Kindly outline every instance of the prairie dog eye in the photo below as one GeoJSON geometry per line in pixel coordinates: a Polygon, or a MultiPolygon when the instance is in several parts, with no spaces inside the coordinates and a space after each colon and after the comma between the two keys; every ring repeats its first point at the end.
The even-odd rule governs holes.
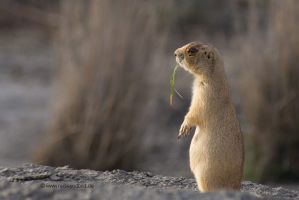
{"type": "Polygon", "coordinates": [[[191,47],[190,50],[189,48],[187,52],[190,53],[194,54],[198,52],[198,49],[194,47],[191,47]]]}

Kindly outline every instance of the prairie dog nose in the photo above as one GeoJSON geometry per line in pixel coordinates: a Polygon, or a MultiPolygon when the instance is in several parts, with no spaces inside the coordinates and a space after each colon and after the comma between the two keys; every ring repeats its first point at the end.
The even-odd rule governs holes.
{"type": "Polygon", "coordinates": [[[180,61],[184,59],[184,54],[179,50],[181,49],[177,49],[174,53],[175,57],[179,57],[178,58],[180,61]]]}

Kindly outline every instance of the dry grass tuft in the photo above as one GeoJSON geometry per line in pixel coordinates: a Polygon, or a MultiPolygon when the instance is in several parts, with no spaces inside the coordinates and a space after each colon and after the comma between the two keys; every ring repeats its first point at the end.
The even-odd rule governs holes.
{"type": "Polygon", "coordinates": [[[57,83],[58,93],[54,98],[56,111],[53,116],[53,122],[50,128],[49,144],[42,148],[36,157],[37,162],[53,165],[69,165],[76,168],[88,168],[103,170],[119,168],[126,169],[133,169],[138,155],[142,150],[141,137],[146,128],[145,114],[147,110],[151,88],[148,81],[148,76],[151,66],[151,61],[163,48],[164,43],[163,30],[157,30],[158,17],[156,6],[166,6],[162,3],[151,4],[144,1],[129,0],[125,1],[93,0],[87,2],[81,1],[65,1],[62,5],[61,34],[59,38],[61,50],[61,71],[57,83]]]}
{"type": "MultiPolygon", "coordinates": [[[[261,181],[281,181],[287,179],[294,179],[299,178],[299,139],[298,135],[299,131],[299,81],[298,77],[299,73],[299,16],[298,12],[299,6],[299,2],[295,0],[287,1],[270,1],[270,7],[268,19],[269,25],[266,32],[259,30],[258,25],[258,18],[251,18],[248,35],[235,41],[241,46],[242,57],[241,55],[238,65],[242,67],[240,70],[240,82],[239,84],[242,98],[242,105],[247,121],[250,125],[246,135],[248,143],[247,160],[247,177],[254,177],[261,181]]],[[[254,11],[254,1],[251,1],[254,11]]]]}

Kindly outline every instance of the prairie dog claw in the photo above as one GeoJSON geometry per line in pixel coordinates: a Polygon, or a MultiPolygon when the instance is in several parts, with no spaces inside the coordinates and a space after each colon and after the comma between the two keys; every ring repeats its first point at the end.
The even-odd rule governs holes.
{"type": "Polygon", "coordinates": [[[183,135],[183,137],[187,137],[189,134],[191,130],[192,126],[190,124],[185,121],[184,121],[182,125],[181,126],[178,137],[179,140],[183,135]]]}

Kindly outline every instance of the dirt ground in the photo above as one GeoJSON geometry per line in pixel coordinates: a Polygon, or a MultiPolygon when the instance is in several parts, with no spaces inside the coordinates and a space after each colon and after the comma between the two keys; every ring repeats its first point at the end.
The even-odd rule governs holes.
{"type": "Polygon", "coordinates": [[[33,199],[139,199],[202,199],[211,199],[215,200],[226,199],[241,199],[245,200],[258,199],[289,200],[294,199],[298,199],[299,193],[295,191],[290,190],[280,187],[271,187],[247,181],[242,182],[241,192],[231,191],[223,191],[211,193],[199,193],[194,179],[188,179],[181,177],[173,177],[157,175],[151,173],[132,171],[134,172],[128,172],[121,170],[117,170],[101,172],[86,169],[76,170],[66,167],[60,167],[56,168],[52,167],[28,164],[21,167],[13,168],[0,168],[0,197],[7,199],[24,199],[28,198],[33,199]],[[10,181],[16,181],[13,183],[10,181]]]}

